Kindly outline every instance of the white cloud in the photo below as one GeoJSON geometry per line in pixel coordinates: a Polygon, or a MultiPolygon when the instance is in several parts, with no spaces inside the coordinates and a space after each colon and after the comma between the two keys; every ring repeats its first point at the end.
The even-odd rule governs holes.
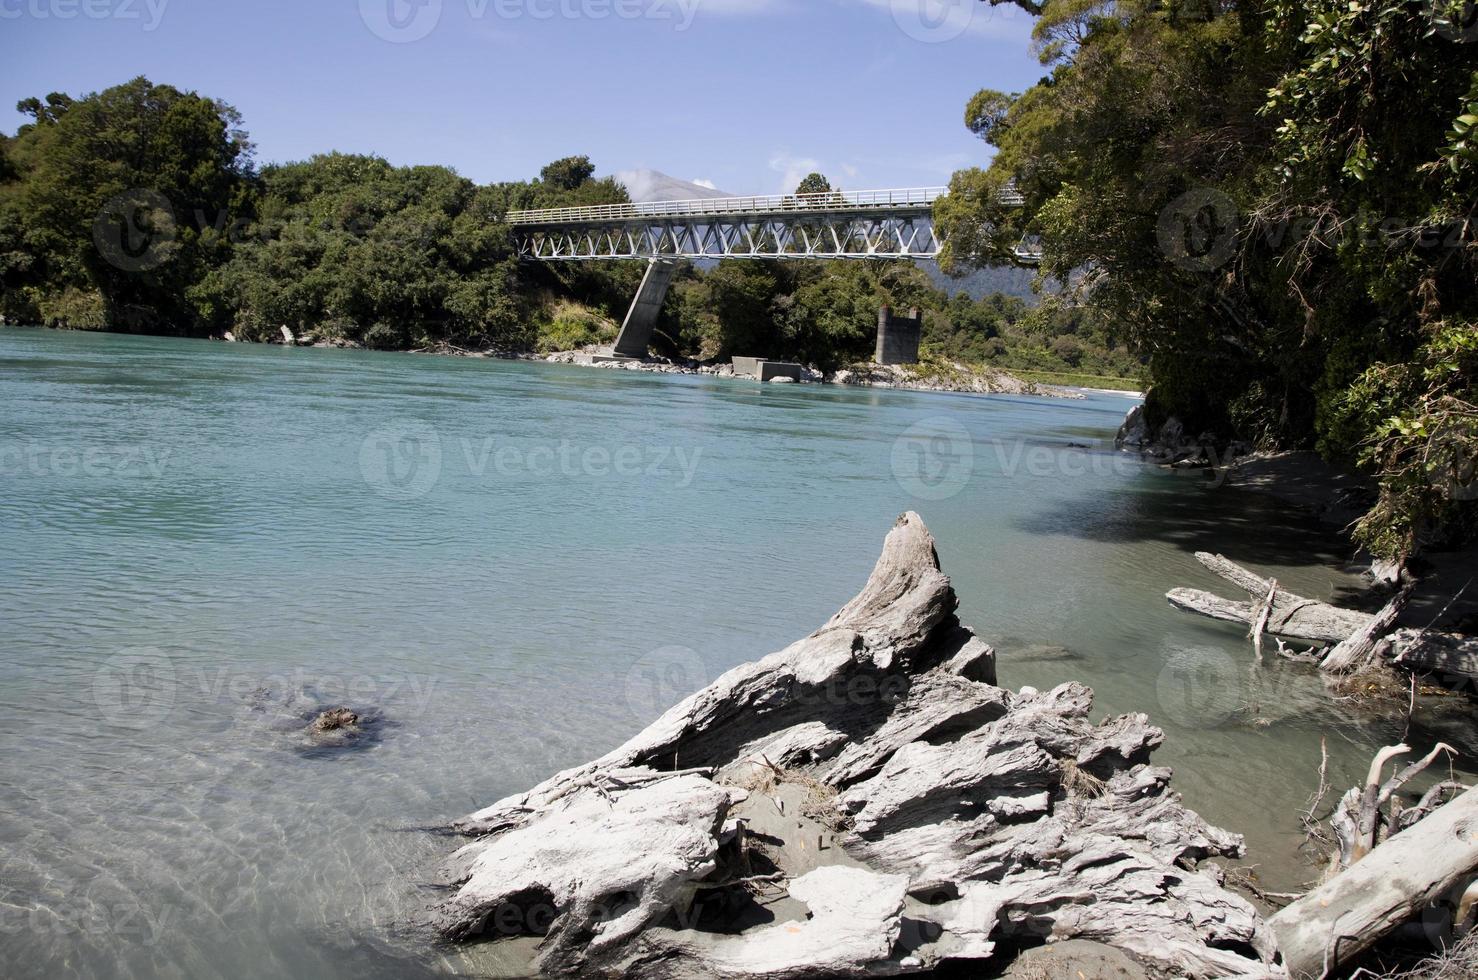
{"type": "Polygon", "coordinates": [[[691,181],[695,185],[712,190],[717,190],[716,184],[711,180],[699,178],[691,181]]]}
{"type": "Polygon", "coordinates": [[[789,151],[781,150],[772,154],[769,166],[772,171],[781,175],[778,192],[786,194],[793,193],[801,181],[812,172],[823,172],[821,161],[814,158],[793,156],[789,151]]]}
{"type": "MultiPolygon", "coordinates": [[[[906,36],[925,43],[939,43],[970,36],[1000,38],[1025,42],[1029,39],[1033,18],[1014,4],[991,5],[975,0],[831,0],[846,14],[860,6],[881,13],[888,24],[906,36]]],[[[699,21],[706,17],[739,17],[794,13],[812,6],[815,0],[651,0],[654,5],[684,19],[684,23],[699,21]]]]}

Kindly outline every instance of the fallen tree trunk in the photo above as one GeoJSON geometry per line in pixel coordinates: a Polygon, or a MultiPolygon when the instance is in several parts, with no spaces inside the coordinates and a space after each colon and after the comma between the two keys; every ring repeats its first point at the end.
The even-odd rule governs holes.
{"type": "Polygon", "coordinates": [[[1320,978],[1347,963],[1432,904],[1468,886],[1478,869],[1478,790],[1471,789],[1408,828],[1386,840],[1347,869],[1275,915],[1270,921],[1291,978],[1320,978]]]}
{"type": "MultiPolygon", "coordinates": [[[[1282,637],[1322,643],[1340,643],[1365,624],[1352,618],[1365,615],[1294,596],[1280,589],[1264,631],[1282,637]]],[[[1252,626],[1259,614],[1259,604],[1232,600],[1205,591],[1181,588],[1169,591],[1165,597],[1176,608],[1223,621],[1252,626]]]]}
{"type": "Polygon", "coordinates": [[[1377,648],[1380,641],[1394,629],[1397,620],[1410,599],[1413,590],[1408,586],[1396,596],[1369,622],[1340,643],[1321,663],[1321,669],[1338,674],[1357,672],[1371,667],[1377,656],[1377,648]]]}
{"type": "Polygon", "coordinates": [[[1394,632],[1387,638],[1391,644],[1395,663],[1416,672],[1444,675],[1449,678],[1478,679],[1478,637],[1442,633],[1419,629],[1401,629],[1394,632]]]}
{"type": "Polygon", "coordinates": [[[1320,642],[1341,642],[1370,624],[1373,618],[1367,614],[1296,595],[1280,587],[1275,590],[1273,581],[1259,576],[1221,556],[1202,552],[1194,556],[1207,569],[1237,586],[1259,601],[1255,603],[1233,601],[1200,590],[1174,589],[1166,596],[1177,608],[1222,620],[1252,626],[1260,619],[1267,596],[1273,592],[1273,601],[1267,613],[1266,632],[1285,637],[1320,642]]]}

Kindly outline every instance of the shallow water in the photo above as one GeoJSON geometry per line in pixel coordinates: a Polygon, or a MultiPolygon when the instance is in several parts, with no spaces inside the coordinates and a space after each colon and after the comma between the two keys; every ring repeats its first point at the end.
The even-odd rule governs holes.
{"type": "MultiPolygon", "coordinates": [[[[1337,598],[1358,587],[1334,535],[1272,502],[1144,466],[1105,445],[1131,401],[1107,394],[1072,401],[780,386],[545,365],[0,329],[0,682],[0,966],[7,977],[406,977],[469,964],[430,950],[416,922],[437,896],[431,871],[452,842],[421,832],[604,751],[723,670],[783,646],[818,626],[861,586],[895,515],[917,509],[931,526],[969,624],[1001,647],[1003,683],[1044,687],[1075,678],[1096,688],[1099,712],[1147,711],[1168,733],[1157,762],[1175,767],[1177,787],[1208,819],[1246,834],[1267,888],[1291,888],[1316,873],[1298,854],[1298,811],[1315,785],[1321,734],[1328,734],[1333,786],[1354,785],[1376,746],[1400,738],[1402,723],[1341,719],[1307,671],[1273,661],[1257,673],[1241,631],[1172,611],[1162,595],[1175,585],[1217,586],[1191,554],[1218,549],[1313,597],[1337,598]],[[375,737],[340,751],[311,746],[296,731],[311,708],[344,703],[381,712],[375,737]]],[[[1423,712],[1410,736],[1421,747],[1440,735],[1472,756],[1472,729],[1423,712]]]]}

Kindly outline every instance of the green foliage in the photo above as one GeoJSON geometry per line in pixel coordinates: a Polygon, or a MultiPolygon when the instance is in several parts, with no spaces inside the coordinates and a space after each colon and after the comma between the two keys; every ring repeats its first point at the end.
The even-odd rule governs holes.
{"type": "Polygon", "coordinates": [[[821,194],[830,193],[833,189],[829,180],[822,174],[814,172],[802,179],[794,192],[798,195],[821,194]]]}
{"type": "Polygon", "coordinates": [[[549,163],[541,171],[540,179],[543,183],[556,190],[566,192],[576,190],[592,178],[595,168],[588,156],[573,156],[549,163]]]}
{"type": "Polygon", "coordinates": [[[976,94],[968,103],[965,112],[965,127],[988,144],[998,145],[997,140],[1003,135],[1006,118],[1014,97],[995,90],[985,89],[976,94]]]}
{"type": "Polygon", "coordinates": [[[248,227],[232,259],[208,276],[193,294],[215,329],[232,329],[245,338],[264,339],[286,324],[296,334],[332,331],[334,338],[386,349],[439,344],[495,346],[518,344],[528,318],[516,297],[519,273],[500,220],[502,196],[440,167],[395,168],[377,157],[328,154],[300,163],[265,168],[260,179],[259,219],[248,227]]]}
{"type": "Polygon", "coordinates": [[[165,332],[189,332],[195,317],[184,299],[186,290],[229,251],[229,245],[216,230],[218,218],[247,211],[252,152],[234,109],[204,97],[140,79],[74,100],[60,94],[22,101],[17,108],[33,117],[6,149],[8,179],[0,187],[0,237],[7,252],[24,251],[26,263],[8,258],[0,272],[7,308],[19,305],[10,292],[34,295],[72,288],[99,292],[109,326],[165,332]]]}
{"type": "Polygon", "coordinates": [[[1335,401],[1331,411],[1334,429],[1343,435],[1366,434],[1359,450],[1361,462],[1380,473],[1380,497],[1376,507],[1357,525],[1357,537],[1377,554],[1409,554],[1424,545],[1474,531],[1472,502],[1478,499],[1478,323],[1442,323],[1434,325],[1432,336],[1410,363],[1372,365],[1335,401]]]}
{"type": "MultiPolygon", "coordinates": [[[[332,153],[255,172],[240,118],[229,106],[141,79],[75,100],[61,94],[22,101],[18,108],[34,120],[0,142],[0,317],[82,327],[204,334],[231,329],[245,339],[276,339],[283,325],[296,333],[390,349],[445,344],[525,349],[535,342],[530,290],[558,287],[557,280],[524,284],[501,217],[513,208],[626,202],[625,189],[612,180],[595,180],[589,158],[572,157],[549,164],[539,181],[479,187],[444,167],[394,167],[378,157],[332,153]]],[[[591,293],[624,284],[628,274],[593,271],[579,284],[591,293]]]]}
{"type": "MultiPolygon", "coordinates": [[[[1269,447],[1317,446],[1329,456],[1363,463],[1392,488],[1361,532],[1382,554],[1398,555],[1435,536],[1437,524],[1462,529],[1472,501],[1438,507],[1419,494],[1397,492],[1418,445],[1385,425],[1391,417],[1453,421],[1447,397],[1469,404],[1457,372],[1435,389],[1425,388],[1432,338],[1471,328],[1478,315],[1472,127],[1478,124],[1478,45],[1457,43],[1429,3],[1412,0],[1215,0],[1127,0],[1110,5],[1078,0],[1019,3],[1040,16],[1034,35],[1051,75],[1013,101],[985,92],[967,110],[999,151],[989,168],[958,172],[935,217],[951,236],[945,263],[958,268],[1002,260],[1023,235],[1038,235],[1046,252],[1041,273],[1071,288],[1118,339],[1149,361],[1151,416],[1179,415],[1190,429],[1252,438],[1269,447]],[[1026,197],[1025,208],[1006,207],[996,195],[1011,178],[1026,197]]],[[[1063,358],[1077,355],[1068,341],[1052,342],[1063,358]]]]}
{"type": "Polygon", "coordinates": [[[550,353],[577,350],[589,345],[614,343],[619,329],[618,325],[607,317],[574,303],[564,302],[557,305],[553,311],[551,320],[539,327],[535,348],[539,353],[550,353]]]}
{"type": "Polygon", "coordinates": [[[44,294],[37,298],[36,309],[37,317],[43,325],[80,330],[104,330],[108,325],[104,298],[99,291],[68,286],[57,293],[44,294]]]}

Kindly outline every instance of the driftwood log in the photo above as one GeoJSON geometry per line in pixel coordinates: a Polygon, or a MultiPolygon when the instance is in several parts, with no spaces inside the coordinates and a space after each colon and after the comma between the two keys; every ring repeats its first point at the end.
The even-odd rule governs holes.
{"type": "Polygon", "coordinates": [[[1391,642],[1394,663],[1416,672],[1429,673],[1449,678],[1478,679],[1478,637],[1450,634],[1420,629],[1402,629],[1394,631],[1387,639],[1391,642]]]}
{"type": "Polygon", "coordinates": [[[1324,978],[1436,903],[1460,909],[1478,871],[1478,791],[1475,787],[1389,838],[1312,892],[1284,908],[1270,920],[1291,978],[1324,978]]]}
{"type": "Polygon", "coordinates": [[[939,567],[933,540],[917,514],[905,514],[893,529],[865,589],[816,633],[762,660],[733,669],[610,754],[468,816],[452,828],[473,838],[447,864],[451,895],[436,914],[441,934],[454,941],[539,936],[531,973],[652,977],[870,977],[925,973],[945,964],[994,968],[1021,948],[1078,939],[1114,947],[1157,975],[1283,977],[1266,922],[1198,861],[1243,854],[1241,838],[1206,824],[1169,789],[1170,771],[1147,763],[1164,736],[1140,713],[1091,722],[1092,692],[1077,684],[1017,693],[995,686],[994,652],[955,618],[956,596],[939,567]]]}
{"type": "Polygon", "coordinates": [[[1413,590],[1408,586],[1400,591],[1385,607],[1364,626],[1339,643],[1321,662],[1321,669],[1336,674],[1354,673],[1377,666],[1378,645],[1395,627],[1397,620],[1410,599],[1413,590]]]}
{"type": "Polygon", "coordinates": [[[1168,591],[1167,600],[1176,608],[1218,620],[1250,626],[1255,648],[1263,632],[1290,639],[1334,646],[1319,662],[1321,669],[1334,674],[1344,674],[1379,665],[1392,665],[1417,673],[1437,675],[1447,682],[1478,683],[1478,638],[1426,629],[1396,629],[1396,622],[1411,594],[1409,589],[1402,590],[1380,613],[1374,615],[1299,596],[1219,555],[1199,552],[1195,557],[1206,568],[1255,597],[1255,601],[1238,601],[1200,590],[1183,588],[1168,591]]]}
{"type": "MultiPolygon", "coordinates": [[[[1339,643],[1368,626],[1373,619],[1370,615],[1299,596],[1278,587],[1267,616],[1265,631],[1274,635],[1316,642],[1339,643]]],[[[1225,621],[1251,626],[1257,621],[1262,605],[1273,588],[1274,583],[1218,555],[1199,553],[1195,557],[1206,568],[1241,588],[1256,599],[1257,603],[1228,600],[1211,593],[1190,589],[1176,589],[1167,594],[1169,601],[1178,608],[1225,621]]]]}

